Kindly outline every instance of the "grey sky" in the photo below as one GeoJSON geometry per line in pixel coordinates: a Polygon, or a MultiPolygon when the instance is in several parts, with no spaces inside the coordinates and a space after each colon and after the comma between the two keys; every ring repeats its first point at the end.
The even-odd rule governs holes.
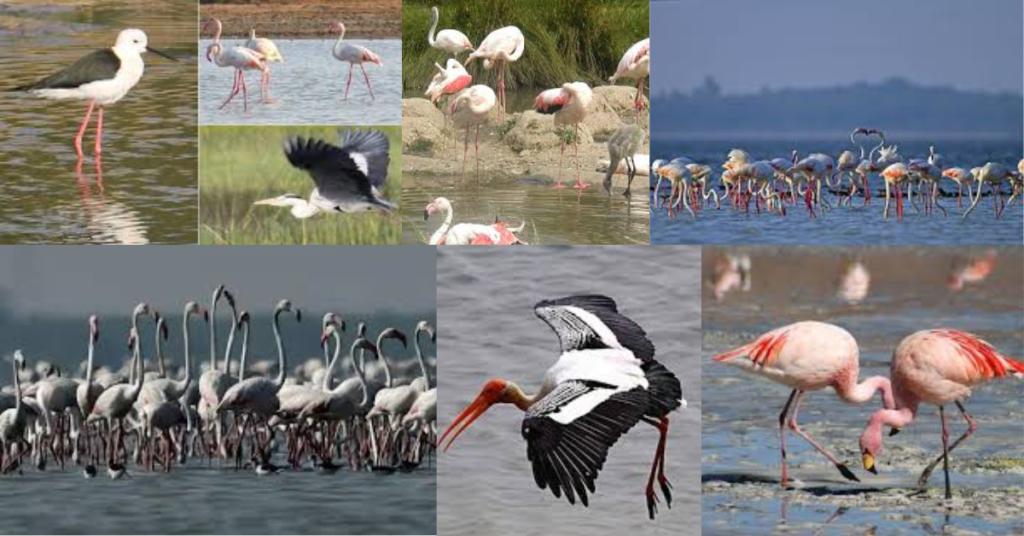
{"type": "Polygon", "coordinates": [[[651,81],[655,93],[671,89],[690,90],[709,75],[716,77],[726,93],[753,93],[764,87],[826,87],[862,81],[877,82],[897,75],[924,85],[951,85],[959,89],[1021,92],[1024,84],[1024,49],[1021,26],[1024,15],[1024,3],[1019,0],[930,0],[926,1],[886,0],[829,1],[815,0],[679,0],[651,2],[651,33],[657,47],[667,51],[651,81]]]}
{"type": "Polygon", "coordinates": [[[237,294],[241,306],[254,312],[270,310],[282,297],[311,312],[329,310],[356,312],[388,311],[418,313],[435,310],[435,248],[366,246],[322,247],[298,246],[223,247],[179,246],[134,248],[75,246],[54,247],[32,246],[6,246],[0,255],[0,299],[8,301],[16,316],[35,314],[79,315],[91,312],[128,314],[135,303],[144,299],[160,309],[177,311],[187,298],[207,303],[215,285],[222,283],[237,294]]]}

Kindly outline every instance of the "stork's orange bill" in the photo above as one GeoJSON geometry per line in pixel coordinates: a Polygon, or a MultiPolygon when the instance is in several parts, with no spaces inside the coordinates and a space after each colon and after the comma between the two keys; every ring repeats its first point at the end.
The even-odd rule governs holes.
{"type": "Polygon", "coordinates": [[[450,425],[440,439],[439,443],[443,443],[445,439],[451,432],[455,431],[448,442],[443,448],[444,452],[448,449],[458,436],[464,431],[477,419],[482,415],[492,406],[500,400],[504,387],[502,380],[490,380],[484,387],[476,398],[466,409],[462,411],[450,425]]]}

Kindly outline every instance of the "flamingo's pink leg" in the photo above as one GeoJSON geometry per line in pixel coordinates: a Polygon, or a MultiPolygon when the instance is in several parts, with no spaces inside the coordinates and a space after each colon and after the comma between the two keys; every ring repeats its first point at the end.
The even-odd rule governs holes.
{"type": "Polygon", "coordinates": [[[847,466],[839,461],[821,445],[800,428],[797,422],[797,418],[800,407],[806,392],[800,390],[796,397],[792,415],[788,422],[789,428],[803,438],[828,459],[840,472],[846,478],[851,481],[860,482],[855,474],[850,471],[847,466]]]}
{"type": "Polygon", "coordinates": [[[104,108],[102,105],[99,107],[98,114],[96,131],[95,142],[95,148],[94,148],[96,156],[99,157],[102,152],[102,138],[103,124],[104,108]]]}
{"type": "Polygon", "coordinates": [[[363,74],[369,90],[371,98],[375,100],[374,94],[372,89],[372,85],[368,76],[362,63],[359,64],[361,70],[363,74]]]}
{"type": "Polygon", "coordinates": [[[247,93],[247,88],[245,80],[244,74],[240,69],[240,80],[244,103],[244,110],[246,113],[248,108],[247,93]]]}
{"type": "Polygon", "coordinates": [[[467,158],[468,154],[468,143],[469,127],[467,127],[465,136],[464,145],[464,155],[462,173],[462,178],[460,184],[464,183],[466,163],[467,158]]]}
{"type": "Polygon", "coordinates": [[[350,86],[351,85],[352,77],[354,66],[354,64],[350,63],[350,69],[344,97],[344,100],[347,100],[350,86]]]}
{"type": "Polygon", "coordinates": [[[80,127],[74,140],[76,151],[79,158],[83,158],[83,152],[81,146],[83,137],[95,105],[95,101],[91,101],[88,108],[84,119],[80,127]]]}
{"type": "Polygon", "coordinates": [[[240,90],[239,83],[239,77],[241,74],[241,70],[236,70],[234,78],[234,82],[233,86],[232,91],[229,96],[220,107],[221,110],[227,105],[240,90]]]}
{"type": "Polygon", "coordinates": [[[560,155],[560,160],[558,176],[555,187],[557,189],[564,188],[564,186],[561,182],[562,167],[564,162],[565,143],[562,141],[560,148],[561,148],[560,155]]]}
{"type": "Polygon", "coordinates": [[[590,185],[581,181],[580,174],[580,170],[578,154],[578,128],[579,124],[577,123],[575,128],[574,143],[574,156],[576,163],[577,179],[576,183],[574,187],[578,189],[584,189],[590,186],[590,185]]]}
{"type": "Polygon", "coordinates": [[[786,431],[785,424],[788,413],[792,403],[798,392],[795,388],[791,393],[782,411],[779,416],[779,422],[780,444],[782,469],[780,482],[782,487],[785,488],[788,482],[788,469],[786,445],[786,431]]]}
{"type": "MultiPolygon", "coordinates": [[[[478,148],[479,128],[479,124],[476,128],[475,139],[475,150],[476,172],[476,177],[478,183],[479,181],[479,163],[478,148]]],[[[467,132],[468,135],[468,129],[467,132]]]]}

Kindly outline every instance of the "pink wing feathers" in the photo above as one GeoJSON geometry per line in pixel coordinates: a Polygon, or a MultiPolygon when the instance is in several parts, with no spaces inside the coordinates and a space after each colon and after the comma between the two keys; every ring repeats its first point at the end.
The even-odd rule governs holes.
{"type": "Polygon", "coordinates": [[[764,334],[753,342],[738,348],[714,357],[714,361],[725,362],[741,359],[749,360],[753,366],[761,368],[774,365],[786,342],[790,326],[786,326],[764,334]]]}
{"type": "Polygon", "coordinates": [[[552,113],[561,109],[571,101],[571,95],[562,88],[555,88],[546,90],[539,94],[535,100],[535,109],[538,111],[552,113]]]}
{"type": "Polygon", "coordinates": [[[958,349],[957,355],[968,360],[978,373],[987,379],[1005,377],[1009,375],[1024,377],[1024,364],[1000,354],[988,343],[967,332],[950,329],[931,330],[932,334],[940,337],[954,344],[958,349]]]}

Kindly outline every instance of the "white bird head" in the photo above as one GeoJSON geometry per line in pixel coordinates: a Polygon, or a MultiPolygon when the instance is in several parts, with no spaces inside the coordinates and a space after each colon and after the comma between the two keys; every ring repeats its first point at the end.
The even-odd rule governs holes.
{"type": "Polygon", "coordinates": [[[127,29],[120,32],[114,47],[117,50],[136,55],[140,55],[147,52],[151,52],[171,60],[176,61],[176,59],[161,51],[148,47],[148,37],[142,30],[136,29],[127,29]]]}

